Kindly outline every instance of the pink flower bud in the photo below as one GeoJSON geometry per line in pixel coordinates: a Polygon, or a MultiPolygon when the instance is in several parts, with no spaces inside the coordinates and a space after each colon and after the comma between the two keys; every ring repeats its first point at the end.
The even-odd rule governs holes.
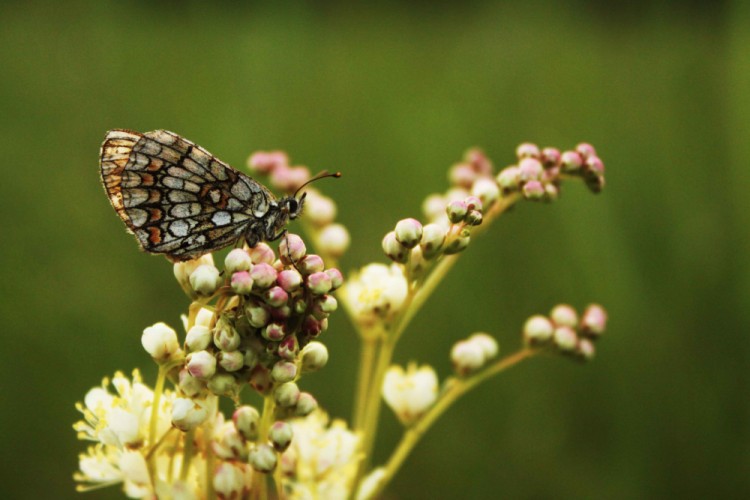
{"type": "Polygon", "coordinates": [[[270,264],[264,263],[259,263],[254,266],[250,272],[250,275],[253,280],[255,289],[263,290],[272,286],[276,281],[278,273],[270,264]]]}
{"type": "Polygon", "coordinates": [[[418,220],[411,218],[407,218],[399,221],[396,225],[394,233],[397,241],[405,247],[409,249],[413,248],[420,242],[422,235],[422,225],[418,220]]]}
{"type": "Polygon", "coordinates": [[[478,177],[478,174],[470,164],[460,163],[461,164],[456,164],[449,170],[449,179],[452,184],[468,189],[478,177]]]}
{"type": "Polygon", "coordinates": [[[525,198],[532,200],[538,200],[544,197],[545,193],[545,189],[543,185],[540,181],[532,180],[525,183],[523,187],[523,193],[525,198]]]}
{"type": "Polygon", "coordinates": [[[269,245],[264,242],[259,242],[256,246],[249,249],[248,252],[251,259],[254,264],[264,263],[268,264],[272,264],[276,258],[275,254],[273,250],[269,245]]]}
{"type": "Polygon", "coordinates": [[[330,224],[323,228],[319,234],[318,245],[321,252],[336,258],[342,257],[350,245],[350,237],[346,228],[340,224],[330,224]]]}
{"type": "Polygon", "coordinates": [[[247,164],[250,170],[262,174],[268,174],[280,166],[288,166],[288,158],[285,152],[279,151],[274,151],[268,152],[264,151],[260,151],[252,154],[248,159],[247,164]]]}
{"type": "Polygon", "coordinates": [[[331,290],[335,290],[341,286],[344,282],[344,278],[340,270],[336,268],[330,268],[325,271],[328,275],[331,280],[331,290]]]}
{"type": "Polygon", "coordinates": [[[521,181],[540,180],[544,171],[543,167],[540,161],[534,158],[524,158],[519,163],[519,173],[521,181]]]}
{"type": "Polygon", "coordinates": [[[597,176],[603,175],[605,170],[604,165],[602,161],[599,157],[595,156],[589,156],[586,160],[585,165],[588,170],[592,173],[597,176]]]}
{"type": "Polygon", "coordinates": [[[331,289],[332,285],[331,278],[324,272],[315,272],[307,277],[306,281],[307,287],[314,295],[322,295],[328,293],[331,289]]]}
{"type": "Polygon", "coordinates": [[[583,159],[581,155],[577,152],[573,151],[567,151],[562,154],[561,162],[563,170],[567,172],[571,172],[579,170],[583,164],[583,159]]]}
{"type": "Polygon", "coordinates": [[[517,189],[520,185],[520,171],[518,167],[514,166],[511,166],[504,169],[497,175],[496,180],[498,184],[503,190],[508,191],[513,191],[517,189]]]}
{"type": "Polygon", "coordinates": [[[275,342],[281,341],[286,335],[286,329],[283,323],[274,322],[267,325],[262,331],[262,336],[267,340],[275,342]]]}
{"type": "Polygon", "coordinates": [[[228,253],[225,259],[225,268],[227,272],[231,274],[240,271],[249,271],[252,265],[252,261],[250,255],[243,249],[239,248],[235,248],[228,253]]]}
{"type": "Polygon", "coordinates": [[[278,354],[281,358],[289,361],[293,361],[296,357],[299,352],[299,343],[296,336],[292,334],[293,335],[288,335],[279,343],[278,350],[278,354]]]}
{"type": "Polygon", "coordinates": [[[549,147],[543,149],[541,156],[541,160],[544,166],[548,168],[559,166],[561,162],[561,155],[560,151],[556,148],[549,147]]]}
{"type": "Polygon", "coordinates": [[[446,210],[449,220],[453,223],[458,223],[462,221],[465,217],[468,211],[468,207],[465,201],[455,200],[450,202],[446,208],[446,210]]]}
{"type": "Polygon", "coordinates": [[[581,322],[581,329],[583,334],[595,338],[600,336],[606,330],[607,314],[604,308],[597,304],[591,304],[585,309],[581,322]]]}
{"type": "Polygon", "coordinates": [[[302,282],[302,277],[300,273],[295,269],[290,269],[282,271],[278,274],[277,281],[282,289],[289,293],[296,291],[301,286],[302,282]]]}
{"type": "Polygon", "coordinates": [[[253,285],[253,279],[248,271],[240,271],[232,273],[231,284],[232,290],[239,295],[248,295],[252,291],[253,285]]]}
{"type": "Polygon", "coordinates": [[[189,373],[194,377],[201,380],[206,380],[214,375],[216,368],[216,359],[212,354],[205,350],[188,354],[186,360],[186,367],[189,373]]]}
{"type": "Polygon", "coordinates": [[[295,234],[287,233],[283,238],[282,236],[279,246],[279,252],[282,262],[286,265],[291,265],[293,262],[296,263],[302,260],[306,254],[306,247],[301,237],[295,234]]]}
{"type": "Polygon", "coordinates": [[[318,255],[314,254],[310,254],[305,256],[302,260],[297,262],[297,266],[299,271],[304,274],[307,275],[317,272],[323,271],[325,266],[323,259],[318,255]]]}
{"type": "Polygon", "coordinates": [[[588,143],[581,143],[576,146],[576,151],[585,159],[590,158],[588,157],[596,156],[596,152],[594,147],[588,143]]]}
{"type": "Polygon", "coordinates": [[[274,308],[278,308],[287,303],[289,297],[286,291],[282,287],[278,286],[274,286],[264,292],[263,297],[266,303],[270,306],[274,308]]]}
{"type": "Polygon", "coordinates": [[[526,142],[519,145],[516,150],[516,154],[519,159],[528,158],[537,158],[540,156],[540,152],[539,147],[535,144],[526,142]]]}
{"type": "Polygon", "coordinates": [[[562,326],[555,329],[553,336],[554,343],[562,352],[569,352],[574,351],[578,343],[578,338],[575,330],[567,326],[562,326]]]}

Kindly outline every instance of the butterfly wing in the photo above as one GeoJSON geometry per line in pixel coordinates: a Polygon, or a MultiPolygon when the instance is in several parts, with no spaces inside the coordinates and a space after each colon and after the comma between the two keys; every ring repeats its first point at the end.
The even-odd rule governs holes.
{"type": "Polygon", "coordinates": [[[126,130],[109,131],[102,146],[100,161],[102,180],[111,204],[145,251],[162,254],[174,261],[188,260],[229,245],[241,238],[248,225],[265,216],[275,198],[265,187],[221,161],[202,148],[172,132],[158,130],[144,134],[126,130]]]}

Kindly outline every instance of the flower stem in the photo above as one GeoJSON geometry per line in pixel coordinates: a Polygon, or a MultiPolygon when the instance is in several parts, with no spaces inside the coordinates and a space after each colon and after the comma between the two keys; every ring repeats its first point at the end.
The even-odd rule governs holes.
{"type": "MultiPolygon", "coordinates": [[[[154,392],[151,409],[151,414],[149,426],[148,443],[151,448],[156,447],[156,436],[159,418],[159,410],[161,397],[164,391],[165,381],[169,368],[165,363],[159,366],[154,392]]],[[[148,459],[148,467],[151,478],[152,484],[155,488],[155,453],[148,459]]]]}
{"type": "MultiPolygon", "coordinates": [[[[258,443],[266,443],[268,439],[268,434],[274,418],[275,408],[275,400],[271,394],[264,396],[264,404],[258,431],[258,443]]],[[[267,500],[268,496],[267,485],[267,476],[264,472],[254,471],[251,488],[252,497],[258,499],[267,500]]]]}
{"type": "Polygon", "coordinates": [[[414,447],[437,419],[454,403],[463,395],[484,381],[502,372],[535,354],[537,351],[526,348],[518,351],[500,360],[488,368],[470,378],[463,380],[454,380],[435,405],[412,426],[406,430],[399,444],[385,465],[385,474],[372,497],[377,496],[394,476],[414,447]]]}
{"type": "Polygon", "coordinates": [[[352,422],[352,426],[355,432],[362,429],[367,412],[367,405],[369,392],[379,345],[381,336],[367,334],[362,336],[362,341],[360,349],[360,361],[358,371],[358,380],[356,392],[356,398],[352,422]]]}

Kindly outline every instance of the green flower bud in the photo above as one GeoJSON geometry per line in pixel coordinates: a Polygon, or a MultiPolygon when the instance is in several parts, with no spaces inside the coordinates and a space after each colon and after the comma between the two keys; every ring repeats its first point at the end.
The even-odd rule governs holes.
{"type": "Polygon", "coordinates": [[[261,444],[254,447],[250,452],[248,458],[249,464],[257,471],[264,473],[269,473],[273,471],[277,464],[277,455],[273,448],[267,444],[261,444]]]}
{"type": "Polygon", "coordinates": [[[428,224],[423,227],[422,239],[420,245],[422,250],[422,254],[425,259],[431,259],[438,255],[443,246],[446,236],[446,230],[441,226],[437,224],[428,224]]]}
{"type": "Polygon", "coordinates": [[[405,247],[409,249],[413,248],[420,242],[422,235],[422,224],[417,220],[412,218],[408,218],[399,221],[396,226],[394,233],[397,240],[400,243],[405,247]]]}
{"type": "Polygon", "coordinates": [[[237,430],[243,438],[250,441],[256,439],[258,434],[258,427],[260,420],[260,413],[253,407],[248,405],[244,405],[237,408],[234,413],[232,419],[237,430]]]}
{"type": "Polygon", "coordinates": [[[294,363],[287,361],[279,361],[274,364],[271,373],[271,379],[277,383],[282,383],[291,381],[295,379],[297,375],[297,367],[294,363]]]}
{"type": "Polygon", "coordinates": [[[308,415],[318,408],[318,404],[315,398],[311,394],[306,392],[302,392],[299,396],[295,410],[296,416],[304,417],[308,415]]]}

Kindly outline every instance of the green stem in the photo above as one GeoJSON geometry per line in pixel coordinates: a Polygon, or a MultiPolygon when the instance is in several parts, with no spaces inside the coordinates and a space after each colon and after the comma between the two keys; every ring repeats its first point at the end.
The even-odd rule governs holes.
{"type": "MultiPolygon", "coordinates": [[[[161,397],[164,391],[165,382],[169,368],[165,363],[159,366],[152,404],[148,438],[149,447],[156,447],[156,436],[158,425],[159,409],[161,397]]],[[[153,486],[155,487],[156,474],[155,453],[148,460],[148,467],[153,486]]]]}
{"type": "MultiPolygon", "coordinates": [[[[183,460],[181,465],[180,478],[181,481],[185,481],[188,476],[190,465],[194,451],[195,430],[190,430],[183,434],[184,443],[183,460]]],[[[206,483],[212,483],[211,476],[208,474],[206,483]]]]}
{"type": "Polygon", "coordinates": [[[356,392],[356,399],[353,417],[353,430],[356,432],[362,430],[365,418],[367,414],[367,404],[370,387],[378,349],[380,335],[364,335],[362,339],[360,350],[360,361],[358,369],[358,380],[356,392]]]}
{"type": "Polygon", "coordinates": [[[404,461],[421,438],[438,418],[454,403],[462,396],[479,384],[492,377],[502,372],[535,354],[537,351],[527,348],[519,351],[500,360],[490,367],[470,378],[463,380],[454,380],[454,382],[440,398],[435,405],[405,432],[399,444],[384,467],[385,471],[384,477],[374,493],[373,497],[377,496],[394,476],[404,461]]]}
{"type": "MultiPolygon", "coordinates": [[[[266,395],[264,398],[264,403],[258,432],[259,436],[257,442],[260,443],[267,443],[269,431],[273,422],[275,411],[275,402],[272,395],[266,395]]],[[[255,471],[253,477],[251,488],[253,498],[265,500],[268,500],[267,481],[267,475],[261,472],[255,471]]]]}
{"type": "MultiPolygon", "coordinates": [[[[214,423],[219,410],[219,397],[214,395],[209,395],[208,398],[210,401],[209,417],[204,427],[205,437],[205,442],[210,443],[213,439],[214,423]]],[[[213,451],[210,445],[205,449],[206,457],[206,498],[214,498],[215,495],[213,483],[214,461],[215,459],[213,451]]]]}

